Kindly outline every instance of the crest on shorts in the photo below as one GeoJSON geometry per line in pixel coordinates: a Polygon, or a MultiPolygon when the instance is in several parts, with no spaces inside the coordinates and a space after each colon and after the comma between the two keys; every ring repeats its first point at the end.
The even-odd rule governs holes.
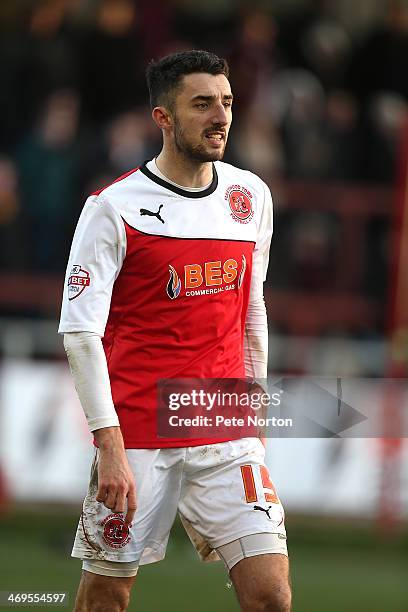
{"type": "Polygon", "coordinates": [[[252,195],[250,191],[241,185],[231,185],[226,191],[225,198],[228,202],[231,213],[231,217],[237,222],[245,224],[250,222],[254,214],[252,202],[252,195]]]}
{"type": "Polygon", "coordinates": [[[102,537],[106,544],[112,548],[117,549],[126,546],[130,540],[129,526],[126,525],[122,513],[112,513],[103,520],[101,524],[103,528],[102,537]]]}
{"type": "Polygon", "coordinates": [[[83,292],[90,284],[90,275],[88,271],[84,269],[79,265],[74,265],[70,273],[68,280],[68,298],[70,301],[80,296],[83,292]]]}

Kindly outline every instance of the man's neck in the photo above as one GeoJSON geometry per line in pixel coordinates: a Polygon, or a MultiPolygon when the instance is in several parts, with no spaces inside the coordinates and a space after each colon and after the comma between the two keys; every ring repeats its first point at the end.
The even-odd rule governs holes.
{"type": "Polygon", "coordinates": [[[156,164],[161,173],[171,181],[182,186],[196,188],[205,186],[212,182],[213,174],[212,162],[199,162],[187,159],[184,156],[170,153],[163,148],[156,160],[156,164]]]}

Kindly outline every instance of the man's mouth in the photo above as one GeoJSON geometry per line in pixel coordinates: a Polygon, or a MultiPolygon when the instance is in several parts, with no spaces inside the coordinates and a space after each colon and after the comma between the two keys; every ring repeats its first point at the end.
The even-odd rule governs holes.
{"type": "Polygon", "coordinates": [[[212,131],[214,132],[209,132],[205,134],[205,136],[212,144],[216,144],[221,142],[226,139],[225,138],[225,134],[224,132],[216,131],[212,131]]]}

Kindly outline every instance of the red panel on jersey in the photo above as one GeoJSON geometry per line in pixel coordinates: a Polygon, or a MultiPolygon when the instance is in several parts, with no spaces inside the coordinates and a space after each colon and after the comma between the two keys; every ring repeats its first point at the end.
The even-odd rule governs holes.
{"type": "Polygon", "coordinates": [[[244,241],[171,238],[144,234],[126,225],[127,241],[127,254],[121,271],[114,286],[109,317],[103,342],[108,364],[113,397],[127,448],[151,448],[199,445],[223,441],[210,439],[157,438],[156,385],[158,380],[168,378],[241,378],[245,376],[243,361],[243,337],[251,277],[253,243],[244,241]]]}

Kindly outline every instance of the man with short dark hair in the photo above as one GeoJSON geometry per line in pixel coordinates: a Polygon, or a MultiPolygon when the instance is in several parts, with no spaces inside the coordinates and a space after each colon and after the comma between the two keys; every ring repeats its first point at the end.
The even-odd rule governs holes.
{"type": "Polygon", "coordinates": [[[75,383],[97,449],[72,555],[83,559],[83,571],[75,611],[126,611],[138,566],[163,559],[170,530],[177,511],[202,560],[223,559],[234,584],[242,611],[287,612],[291,609],[284,513],[264,463],[264,448],[258,438],[213,437],[208,433],[195,438],[157,436],[157,382],[161,379],[212,379],[267,378],[267,325],[262,285],[266,275],[272,227],[272,203],[268,187],[255,175],[221,162],[232,118],[232,98],[226,61],[204,50],[176,53],[149,65],[147,72],[153,119],[163,134],[163,148],[159,155],[88,198],[78,223],[69,258],[60,327],[75,383]]]}

